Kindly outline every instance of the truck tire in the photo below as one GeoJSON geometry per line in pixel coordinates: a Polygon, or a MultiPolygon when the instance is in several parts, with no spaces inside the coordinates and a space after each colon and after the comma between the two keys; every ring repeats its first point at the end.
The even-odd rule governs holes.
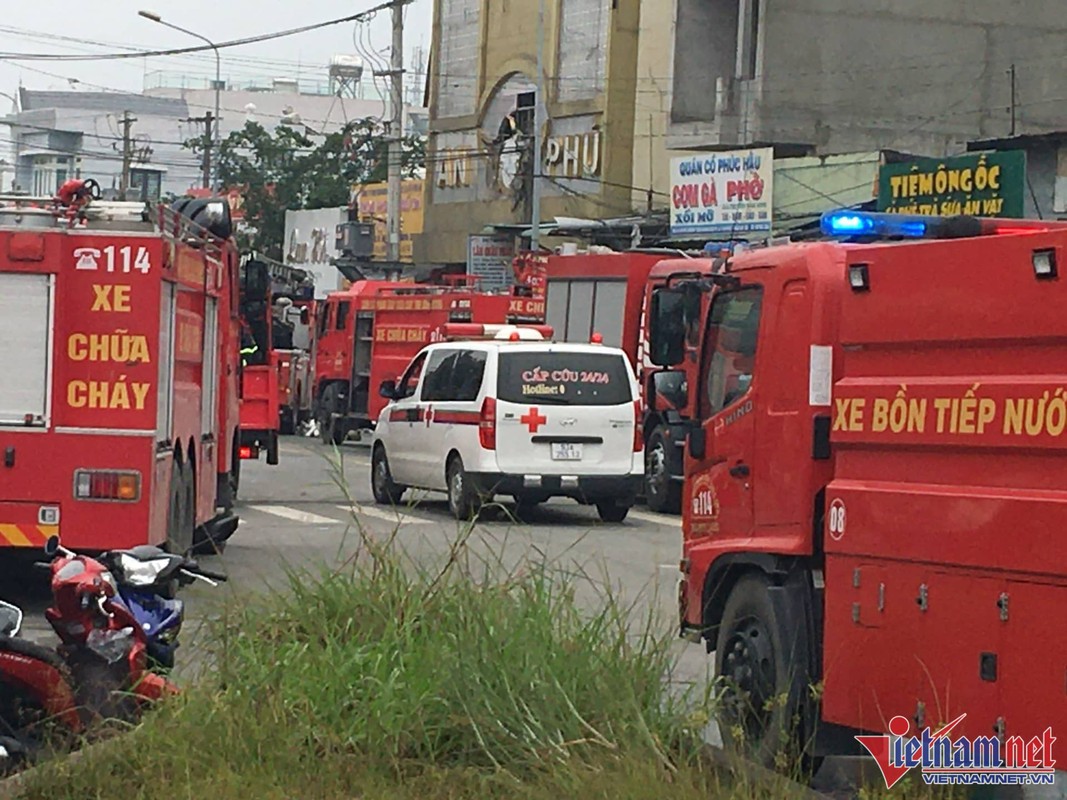
{"type": "Polygon", "coordinates": [[[671,478],[671,452],[668,448],[673,447],[673,443],[668,439],[666,428],[661,425],[654,428],[648,439],[645,449],[645,495],[647,507],[652,511],[662,513],[676,513],[680,512],[682,486],[671,478]]]}
{"type": "Polygon", "coordinates": [[[770,582],[763,574],[750,574],[741,578],[733,588],[727,600],[719,629],[715,653],[715,671],[723,686],[719,716],[719,725],[724,744],[749,759],[769,769],[781,769],[783,756],[791,766],[803,761],[804,743],[798,740],[797,721],[798,710],[788,698],[795,697],[788,660],[784,655],[780,624],[769,596],[770,582]]]}
{"type": "Polygon", "coordinates": [[[324,444],[340,446],[347,436],[347,431],[343,422],[337,419],[334,415],[338,404],[339,386],[335,383],[326,387],[320,400],[319,412],[320,428],[320,434],[324,444]]]}
{"type": "Polygon", "coordinates": [[[270,431],[267,447],[266,463],[271,466],[276,466],[279,462],[279,435],[277,431],[270,431]]]}
{"type": "Polygon", "coordinates": [[[193,545],[192,536],[192,526],[188,524],[189,520],[188,502],[185,485],[184,470],[180,462],[174,459],[170,483],[167,522],[167,532],[166,549],[173,554],[183,555],[189,552],[193,545]]]}
{"type": "Polygon", "coordinates": [[[293,435],[296,431],[296,412],[292,407],[285,406],[280,409],[280,414],[279,427],[281,435],[293,435]]]}
{"type": "Polygon", "coordinates": [[[237,501],[240,483],[241,463],[239,442],[235,435],[232,449],[231,466],[228,478],[230,486],[232,499],[235,503],[237,501]]]}

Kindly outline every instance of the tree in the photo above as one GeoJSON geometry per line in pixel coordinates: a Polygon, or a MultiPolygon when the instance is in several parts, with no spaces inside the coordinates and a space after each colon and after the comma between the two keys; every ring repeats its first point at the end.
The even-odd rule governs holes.
{"type": "MultiPolygon", "coordinates": [[[[269,257],[282,260],[286,209],[313,209],[349,205],[352,184],[373,182],[387,179],[387,141],[380,123],[372,118],[351,121],[340,131],[327,134],[317,143],[303,130],[280,124],[272,133],[258,123],[250,122],[224,139],[215,155],[220,183],[226,188],[240,188],[244,199],[245,220],[252,230],[241,242],[242,247],[252,247],[269,257]]],[[[425,145],[421,138],[412,136],[403,140],[402,171],[406,177],[419,175],[425,164],[425,145]]],[[[201,139],[192,139],[185,145],[196,151],[203,145],[201,139]]]]}

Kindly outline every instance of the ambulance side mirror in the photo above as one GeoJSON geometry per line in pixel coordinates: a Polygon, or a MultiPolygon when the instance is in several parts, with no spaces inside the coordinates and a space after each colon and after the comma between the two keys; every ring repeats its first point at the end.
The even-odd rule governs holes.
{"type": "Polygon", "coordinates": [[[686,300],[684,292],[678,289],[665,287],[654,291],[650,300],[649,317],[649,360],[656,366],[669,367],[681,363],[685,354],[685,328],[683,322],[683,310],[686,300]]]}
{"type": "Polygon", "coordinates": [[[390,400],[394,400],[397,396],[396,385],[394,381],[386,380],[381,383],[379,389],[379,395],[384,398],[390,400]]]}

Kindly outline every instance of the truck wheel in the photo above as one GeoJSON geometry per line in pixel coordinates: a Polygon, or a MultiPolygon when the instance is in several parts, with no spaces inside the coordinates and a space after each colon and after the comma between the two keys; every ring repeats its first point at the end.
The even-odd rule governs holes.
{"type": "Polygon", "coordinates": [[[279,462],[279,436],[277,431],[270,432],[267,447],[266,463],[271,466],[276,466],[279,462]]]}
{"type": "Polygon", "coordinates": [[[612,523],[620,523],[624,521],[628,514],[630,507],[626,505],[619,505],[612,501],[597,502],[596,506],[600,519],[605,522],[612,523]]]}
{"type": "Polygon", "coordinates": [[[783,653],[779,624],[769,595],[770,583],[764,575],[743,576],[732,590],[726,603],[718,634],[715,656],[716,675],[722,683],[723,692],[719,714],[719,726],[724,743],[750,759],[770,769],[780,768],[783,755],[793,765],[804,750],[798,739],[796,696],[790,676],[790,667],[783,653]]]}
{"type": "Polygon", "coordinates": [[[456,454],[448,463],[446,473],[449,507],[452,514],[458,521],[469,521],[477,513],[478,503],[476,494],[465,471],[461,458],[456,454]]]}
{"type": "Polygon", "coordinates": [[[664,426],[657,426],[650,435],[645,450],[645,495],[648,508],[655,512],[679,513],[681,501],[681,485],[670,477],[670,452],[668,448],[673,446],[667,438],[664,426]]]}
{"type": "Polygon", "coordinates": [[[173,554],[185,555],[192,547],[192,526],[187,524],[189,520],[188,501],[185,488],[184,475],[184,469],[176,459],[173,464],[170,486],[167,522],[167,534],[166,549],[173,554]]]}
{"type": "Polygon", "coordinates": [[[293,435],[296,430],[296,411],[290,407],[282,407],[280,411],[279,430],[282,435],[293,435]]]}
{"type": "Polygon", "coordinates": [[[235,437],[233,448],[233,452],[231,458],[231,468],[228,476],[231,492],[231,497],[235,503],[237,499],[240,482],[241,462],[239,445],[235,437]]]}
{"type": "Polygon", "coordinates": [[[371,473],[372,492],[375,500],[378,504],[395,506],[399,504],[405,491],[405,487],[397,485],[393,480],[384,447],[380,445],[375,448],[372,458],[371,473]]]}

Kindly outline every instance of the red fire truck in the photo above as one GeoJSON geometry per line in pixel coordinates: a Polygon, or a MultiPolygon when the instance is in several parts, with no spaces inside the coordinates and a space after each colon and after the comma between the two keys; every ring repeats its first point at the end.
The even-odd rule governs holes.
{"type": "Polygon", "coordinates": [[[656,369],[648,359],[646,312],[654,288],[664,285],[673,273],[674,279],[700,277],[721,267],[721,261],[689,259],[689,271],[682,273],[676,263],[668,261],[671,251],[626,252],[548,256],[546,267],[546,321],[554,327],[560,340],[586,342],[594,332],[601,334],[605,344],[620,347],[628,354],[642,387],[645,412],[642,425],[645,444],[645,500],[652,511],[677,513],[680,509],[683,475],[683,445],[695,404],[688,387],[696,385],[697,363],[688,360],[673,370],[656,369]]]}
{"type": "Polygon", "coordinates": [[[233,511],[237,440],[238,255],[232,241],[229,209],[225,201],[185,199],[154,212],[141,204],[100,202],[96,181],[68,181],[56,199],[0,198],[0,400],[0,547],[37,549],[52,534],[61,534],[65,545],[75,549],[100,550],[152,543],[183,553],[209,537],[221,542],[238,527],[233,511]]]}
{"type": "MultiPolygon", "coordinates": [[[[661,366],[676,366],[687,357],[683,319],[699,318],[697,413],[687,444],[680,592],[681,634],[714,650],[716,671],[725,681],[722,734],[768,764],[782,752],[812,756],[842,751],[856,733],[931,729],[965,714],[951,736],[981,737],[1009,748],[1067,725],[1067,642],[1050,623],[1067,611],[1067,565],[1060,536],[1067,527],[1067,288],[1057,271],[1067,260],[1067,225],[1011,220],[946,219],[841,212],[823,216],[823,231],[846,240],[757,249],[729,260],[723,273],[657,290],[650,312],[652,355],[661,366]]],[[[681,274],[693,271],[690,260],[668,262],[681,274]]]]}
{"type": "Polygon", "coordinates": [[[544,321],[544,302],[539,264],[516,262],[517,283],[505,292],[480,292],[476,280],[467,276],[446,276],[442,285],[365,280],[354,283],[348,290],[330,294],[318,309],[314,369],[316,416],[323,442],[339,444],[353,431],[371,431],[385,402],[376,389],[383,381],[397,378],[411,359],[430,340],[431,332],[450,322],[495,323],[540,323],[544,321]]]}
{"type": "Polygon", "coordinates": [[[240,458],[257,460],[262,450],[266,450],[266,460],[269,465],[277,465],[279,461],[279,437],[280,422],[279,399],[280,354],[274,347],[274,322],[272,308],[273,293],[269,265],[263,260],[248,255],[241,266],[240,315],[241,319],[240,416],[240,458]]]}

